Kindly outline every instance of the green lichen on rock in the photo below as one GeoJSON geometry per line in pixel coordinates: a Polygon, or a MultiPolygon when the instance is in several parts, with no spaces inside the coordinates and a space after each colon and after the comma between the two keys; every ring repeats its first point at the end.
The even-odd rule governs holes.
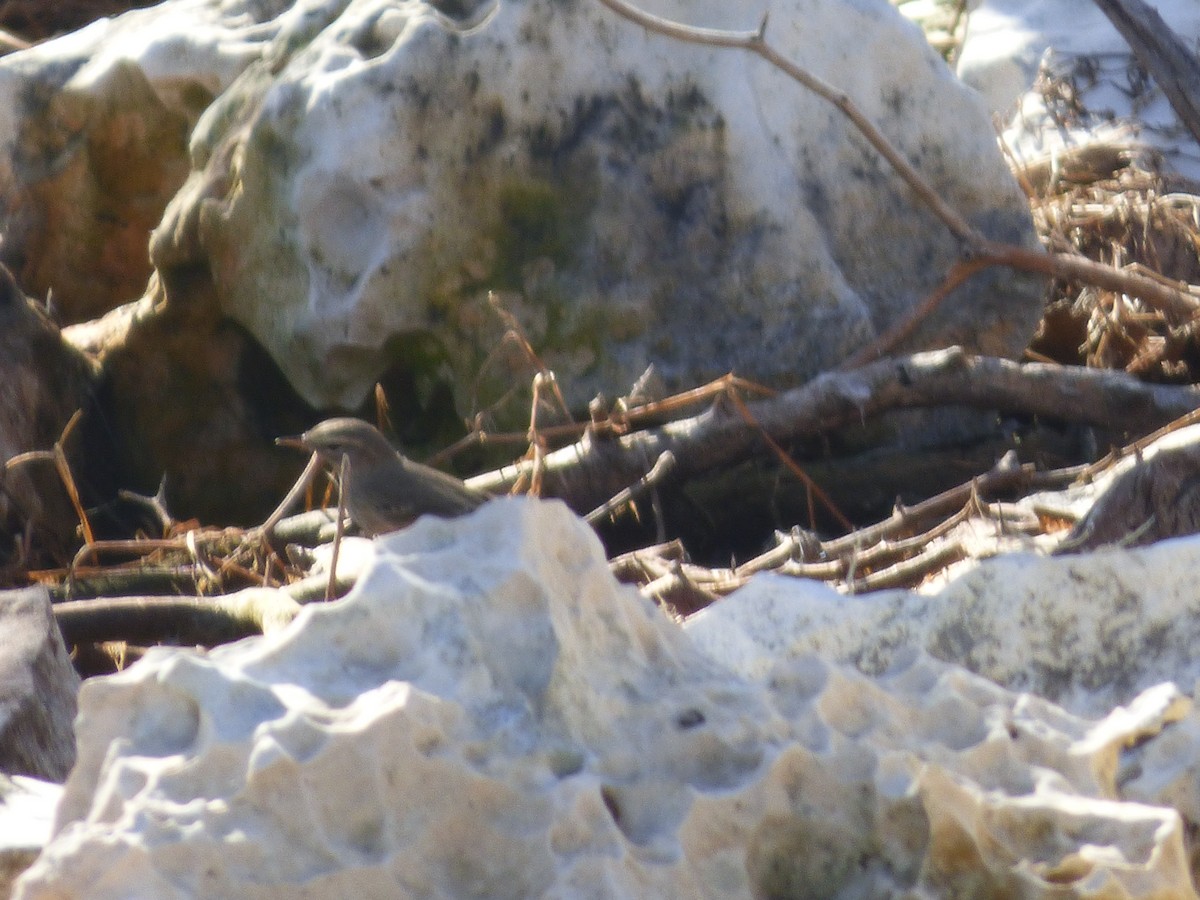
{"type": "Polygon", "coordinates": [[[568,266],[581,231],[579,224],[580,210],[566,197],[562,186],[537,178],[515,178],[499,186],[496,197],[498,212],[494,230],[497,249],[496,288],[518,290],[523,287],[525,267],[540,260],[547,260],[560,270],[568,266]]]}

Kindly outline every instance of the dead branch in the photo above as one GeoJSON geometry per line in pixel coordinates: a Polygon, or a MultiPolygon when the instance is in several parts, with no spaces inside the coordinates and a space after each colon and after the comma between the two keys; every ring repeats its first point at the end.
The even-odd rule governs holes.
{"type": "Polygon", "coordinates": [[[621,556],[610,563],[613,573],[624,582],[638,584],[642,593],[684,616],[745,585],[756,573],[766,571],[823,582],[850,594],[890,588],[913,589],[929,579],[944,575],[949,565],[979,554],[965,540],[972,527],[992,525],[998,535],[1030,537],[1046,533],[1047,523],[1031,509],[1014,503],[989,502],[984,498],[997,492],[1026,491],[1031,488],[1061,488],[1087,474],[1082,466],[1039,472],[1031,465],[1018,465],[1011,451],[993,470],[910,508],[897,507],[890,519],[823,543],[816,534],[795,529],[791,534],[779,534],[777,547],[735,568],[710,569],[687,562],[678,543],[664,544],[621,556]]]}
{"type": "Polygon", "coordinates": [[[671,453],[667,451],[658,457],[653,467],[633,485],[625,488],[599,507],[593,510],[585,516],[587,523],[594,525],[627,504],[634,502],[637,498],[661,483],[669,476],[674,467],[675,461],[671,453]]]}
{"type": "Polygon", "coordinates": [[[1014,454],[1006,456],[990,471],[910,507],[897,506],[889,519],[820,545],[826,555],[838,555],[886,540],[895,543],[896,536],[915,533],[927,528],[926,535],[939,535],[938,526],[926,524],[951,516],[958,510],[965,510],[972,499],[1004,490],[1039,488],[1060,488],[1087,474],[1087,467],[1077,466],[1040,473],[1031,465],[1018,465],[1014,454]]]}
{"type": "Polygon", "coordinates": [[[61,587],[51,587],[51,594],[56,599],[79,599],[115,596],[197,594],[218,592],[221,586],[209,580],[191,564],[171,565],[113,565],[101,567],[83,567],[70,570],[61,587]]]}
{"type": "Polygon", "coordinates": [[[898,562],[887,568],[851,580],[847,586],[850,593],[862,593],[893,588],[905,588],[914,586],[935,573],[968,556],[964,548],[956,542],[939,545],[928,545],[914,557],[898,562]]]}
{"type": "Polygon", "coordinates": [[[68,601],[54,604],[53,611],[67,644],[96,643],[108,640],[122,640],[138,643],[170,642],[185,645],[199,644],[209,646],[277,629],[292,620],[301,606],[284,591],[251,588],[218,598],[150,597],[126,597],[68,601]]]}
{"type": "MultiPolygon", "coordinates": [[[[879,361],[850,372],[827,373],[805,385],[772,398],[746,403],[764,434],[780,445],[811,437],[897,409],[957,405],[1028,415],[1143,434],[1200,406],[1200,388],[1145,384],[1124,373],[1040,364],[1022,364],[990,357],[973,357],[953,348],[879,361]]],[[[675,478],[686,479],[751,457],[761,446],[760,432],[718,403],[702,414],[617,438],[601,439],[588,433],[581,441],[547,455],[543,460],[546,495],[561,497],[576,509],[589,510],[639,478],[662,453],[670,450],[676,458],[675,478]]],[[[529,463],[524,461],[468,480],[473,487],[500,494],[524,476],[529,463]]]]}
{"type": "Polygon", "coordinates": [[[321,508],[283,518],[273,527],[272,532],[275,539],[284,544],[297,544],[308,547],[312,547],[328,543],[332,540],[336,531],[335,510],[321,508]]]}
{"type": "Polygon", "coordinates": [[[683,560],[686,555],[683,545],[678,539],[665,543],[628,552],[612,558],[609,562],[610,571],[617,580],[624,582],[643,582],[649,579],[647,566],[655,564],[660,561],[683,560]]]}

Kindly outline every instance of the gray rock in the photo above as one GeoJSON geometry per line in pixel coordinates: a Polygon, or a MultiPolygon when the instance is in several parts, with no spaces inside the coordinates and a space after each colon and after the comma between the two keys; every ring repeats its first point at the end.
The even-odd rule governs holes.
{"type": "MultiPolygon", "coordinates": [[[[64,430],[76,411],[87,405],[96,387],[97,369],[93,361],[63,339],[57,326],[39,305],[23,295],[10,272],[0,264],[0,465],[0,558],[6,558],[10,548],[28,542],[34,558],[23,560],[27,566],[61,564],[64,551],[74,543],[78,518],[52,460],[27,458],[25,462],[8,464],[13,458],[30,451],[49,451],[63,436],[64,430]]],[[[69,453],[76,445],[68,438],[65,450],[69,453]]]]}
{"type": "Polygon", "coordinates": [[[5,636],[0,648],[0,771],[10,775],[26,775],[57,781],[65,779],[75,760],[74,718],[80,681],[70,662],[54,617],[48,592],[42,586],[0,592],[0,632],[5,636]]]}

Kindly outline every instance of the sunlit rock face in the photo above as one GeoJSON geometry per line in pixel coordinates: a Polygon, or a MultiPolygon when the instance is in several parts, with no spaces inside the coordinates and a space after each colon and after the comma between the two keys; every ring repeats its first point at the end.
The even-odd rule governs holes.
{"type": "Polygon", "coordinates": [[[1200,680],[1200,665],[1194,649],[1200,640],[1200,600],[1195,589],[1195,573],[1200,565],[1200,538],[1191,535],[1132,550],[1110,547],[1075,556],[1047,557],[1030,553],[1006,553],[961,574],[941,589],[927,594],[896,590],[847,597],[820,583],[772,575],[761,576],[725,601],[700,612],[688,626],[699,645],[748,674],[760,674],[779,661],[816,652],[828,659],[852,663],[864,671],[880,674],[918,650],[966,668],[1012,690],[1036,694],[1081,715],[1099,715],[1167,679],[1189,689],[1200,680]]]}
{"type": "MultiPolygon", "coordinates": [[[[750,53],[692,45],[648,33],[590,0],[447,4],[374,0],[300,3],[169,0],[0,61],[0,217],[7,233],[3,251],[31,291],[52,288],[73,321],[138,295],[148,273],[144,240],[173,196],[151,248],[169,299],[234,317],[264,345],[302,396],[315,406],[358,404],[385,367],[404,363],[424,378],[512,380],[504,366],[484,366],[506,326],[487,306],[487,291],[497,290],[575,403],[626,389],[651,361],[670,384],[691,386],[730,371],[777,384],[794,383],[839,362],[910,310],[941,281],[962,250],[838,111],[750,53]]],[[[658,4],[654,11],[695,24],[753,30],[769,11],[768,38],[780,51],[849,95],[951,205],[992,238],[1032,242],[1027,206],[1001,159],[985,109],[885,0],[768,3],[751,9],[710,1],[658,4]]],[[[990,353],[1019,353],[1040,317],[1040,289],[1006,272],[972,279],[913,336],[908,347],[958,343],[990,353]]]]}
{"type": "Polygon", "coordinates": [[[205,654],[160,650],[120,675],[88,681],[80,695],[79,761],[68,782],[50,846],[19,882],[16,897],[660,897],[1193,897],[1183,817],[1195,814],[1194,763],[1200,729],[1191,702],[1169,683],[1152,688],[1104,718],[1085,718],[914,651],[875,677],[812,653],[781,657],[755,674],[748,657],[698,641],[633,591],[614,582],[591,530],[556,502],[497,500],[464,519],[430,520],[376,541],[376,558],[347,599],[308,608],[284,630],[205,654]]]}

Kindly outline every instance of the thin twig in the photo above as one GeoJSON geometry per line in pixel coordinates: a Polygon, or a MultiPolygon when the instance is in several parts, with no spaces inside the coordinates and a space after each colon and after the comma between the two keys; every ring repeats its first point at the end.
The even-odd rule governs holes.
{"type": "Polygon", "coordinates": [[[4,465],[6,471],[31,461],[51,461],[64,486],[80,524],[85,543],[94,543],[94,535],[66,457],[64,447],[67,438],[82,416],[82,410],[75,410],[50,451],[29,451],[18,454],[7,460],[4,465]]]}
{"type": "Polygon", "coordinates": [[[840,510],[829,496],[791,457],[763,428],[745,403],[734,391],[728,395],[741,416],[756,430],[786,468],[799,478],[809,492],[817,497],[844,529],[853,530],[854,525],[840,510]]]}
{"type": "Polygon", "coordinates": [[[538,413],[543,388],[548,383],[552,383],[557,394],[557,385],[552,372],[546,368],[536,373],[532,381],[532,396],[527,436],[529,447],[527,456],[532,462],[527,493],[535,497],[541,496],[545,454],[547,445],[538,428],[538,413]]]}
{"type": "Polygon", "coordinates": [[[145,509],[154,516],[158,523],[162,536],[170,535],[177,524],[167,508],[165,500],[167,479],[165,473],[154,496],[147,496],[132,490],[123,488],[118,490],[117,495],[119,499],[139,506],[145,509]]]}
{"type": "Polygon", "coordinates": [[[851,370],[872,362],[887,355],[914,332],[918,326],[936,310],[948,295],[978,272],[993,265],[992,260],[976,257],[955,264],[939,286],[913,310],[882,335],[854,354],[836,368],[840,371],[851,370]]]}

